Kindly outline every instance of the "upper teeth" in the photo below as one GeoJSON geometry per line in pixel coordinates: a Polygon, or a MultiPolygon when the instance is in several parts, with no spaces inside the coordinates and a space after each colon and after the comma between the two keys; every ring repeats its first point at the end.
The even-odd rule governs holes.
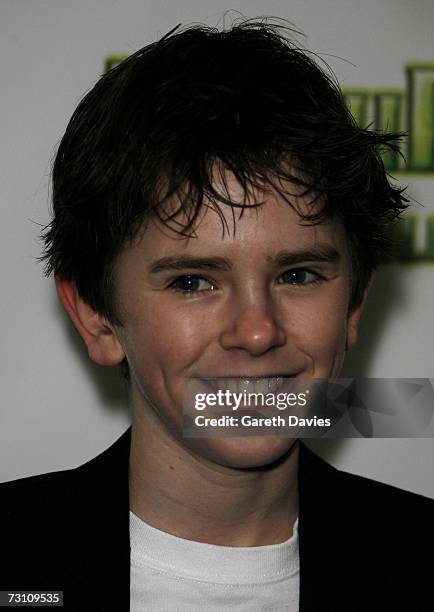
{"type": "Polygon", "coordinates": [[[271,393],[275,393],[278,389],[282,387],[284,381],[284,377],[268,377],[266,378],[236,379],[235,378],[223,379],[215,379],[212,381],[212,385],[215,389],[224,391],[228,389],[230,393],[260,393],[264,394],[271,393]]]}

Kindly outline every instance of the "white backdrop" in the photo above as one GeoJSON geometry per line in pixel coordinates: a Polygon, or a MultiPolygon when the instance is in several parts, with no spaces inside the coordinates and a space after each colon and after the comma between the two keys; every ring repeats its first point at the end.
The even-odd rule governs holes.
{"type": "MultiPolygon", "coordinates": [[[[185,0],[179,1],[119,0],[2,0],[0,5],[1,145],[0,149],[2,234],[1,243],[1,334],[0,481],[76,466],[106,448],[130,423],[125,397],[115,373],[90,363],[84,347],[57,303],[52,280],[43,278],[41,265],[34,260],[40,253],[38,223],[44,225],[49,221],[49,177],[51,161],[68,120],[79,100],[102,73],[104,56],[111,53],[131,53],[181,23],[203,22],[212,25],[220,24],[225,10],[236,9],[248,17],[272,14],[292,21],[307,34],[307,47],[324,55],[344,87],[404,87],[403,66],[410,61],[434,61],[432,37],[434,6],[431,0],[291,0],[233,0],[230,4],[222,0],[185,0]]],[[[351,354],[346,369],[348,375],[387,377],[432,377],[434,358],[434,265],[396,265],[378,274],[363,322],[359,347],[351,354]]],[[[406,440],[355,440],[311,442],[315,449],[338,467],[434,497],[434,455],[432,439],[406,440]]],[[[406,174],[399,177],[410,187],[410,194],[426,208],[417,207],[417,214],[422,217],[434,212],[433,175],[406,174]]]]}

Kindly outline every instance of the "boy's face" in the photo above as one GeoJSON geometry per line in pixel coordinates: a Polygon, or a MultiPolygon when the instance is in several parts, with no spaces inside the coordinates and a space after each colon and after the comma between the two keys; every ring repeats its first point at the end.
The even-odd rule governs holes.
{"type": "MultiPolygon", "coordinates": [[[[236,231],[234,236],[232,210],[222,204],[221,209],[231,230],[222,237],[222,222],[215,211],[206,207],[196,228],[196,239],[180,237],[156,220],[150,223],[139,240],[119,255],[116,271],[116,294],[119,316],[123,326],[114,330],[130,365],[133,402],[138,418],[145,418],[159,435],[166,436],[170,430],[177,443],[222,465],[247,466],[266,464],[276,459],[289,449],[294,441],[281,438],[207,439],[183,440],[182,435],[183,395],[188,378],[237,378],[287,376],[326,378],[336,376],[341,368],[346,348],[355,342],[360,309],[348,313],[350,290],[349,265],[344,228],[337,222],[329,222],[314,226],[302,225],[298,214],[278,194],[260,194],[265,203],[259,208],[245,208],[240,219],[235,208],[236,231]]],[[[293,199],[298,207],[307,207],[307,200],[300,197],[293,199]]],[[[236,197],[237,184],[228,177],[229,185],[236,197]]]]}

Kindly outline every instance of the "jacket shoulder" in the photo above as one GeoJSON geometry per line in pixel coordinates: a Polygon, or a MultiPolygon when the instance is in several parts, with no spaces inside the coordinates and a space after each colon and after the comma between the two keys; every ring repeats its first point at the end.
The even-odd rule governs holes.
{"type": "Polygon", "coordinates": [[[396,564],[402,561],[403,567],[407,565],[408,559],[412,558],[414,569],[419,568],[420,573],[427,570],[422,568],[427,562],[434,564],[434,500],[424,496],[364,477],[341,471],[337,471],[341,490],[345,492],[346,505],[348,514],[358,518],[360,524],[365,521],[366,527],[365,535],[378,542],[382,541],[389,559],[394,558],[396,564]]]}
{"type": "Polygon", "coordinates": [[[0,515],[12,517],[16,514],[33,514],[41,507],[45,506],[45,502],[48,498],[51,504],[55,506],[64,499],[65,494],[74,483],[75,472],[75,468],[26,477],[6,482],[0,484],[0,515]]]}
{"type": "Polygon", "coordinates": [[[109,523],[122,513],[123,504],[128,510],[128,464],[129,444],[128,435],[124,434],[117,442],[94,458],[78,467],[19,479],[0,484],[0,539],[2,550],[0,561],[0,586],[23,588],[23,584],[40,588],[52,586],[55,582],[54,578],[58,577],[58,584],[65,584],[66,580],[75,581],[75,576],[91,570],[91,563],[98,548],[104,555],[109,523]]]}
{"type": "Polygon", "coordinates": [[[398,548],[403,552],[406,548],[421,547],[434,558],[434,500],[427,497],[361,476],[343,471],[332,466],[303,445],[301,454],[302,468],[299,475],[301,499],[303,510],[316,521],[320,506],[322,515],[326,514],[333,524],[337,521],[340,530],[344,529],[344,524],[349,531],[356,530],[360,533],[364,533],[363,537],[376,538],[392,549],[398,548]]]}
{"type": "MultiPolygon", "coordinates": [[[[76,486],[85,487],[88,479],[107,475],[114,472],[122,473],[128,460],[130,440],[130,428],[109,447],[90,460],[76,467],[17,479],[0,483],[0,514],[16,503],[20,503],[24,500],[28,500],[32,496],[33,511],[49,497],[52,502],[61,501],[68,492],[73,492],[76,486]]],[[[92,484],[96,484],[93,479],[92,484]]]]}
{"type": "Polygon", "coordinates": [[[301,575],[312,577],[301,583],[301,599],[313,609],[335,610],[380,611],[434,610],[433,576],[434,558],[434,501],[426,497],[335,468],[303,446],[300,453],[301,469],[299,474],[300,506],[299,538],[301,575]],[[315,580],[322,604],[309,584],[315,580]],[[346,607],[336,606],[337,593],[346,607]]]}
{"type": "Polygon", "coordinates": [[[315,487],[319,487],[321,493],[336,496],[340,503],[342,499],[349,500],[355,499],[357,504],[362,502],[377,512],[383,508],[387,510],[393,508],[395,513],[418,512],[427,513],[433,520],[434,500],[425,496],[415,493],[359,475],[344,471],[331,465],[311,450],[303,443],[300,449],[300,456],[303,467],[300,476],[314,481],[315,487]]]}
{"type": "Polygon", "coordinates": [[[434,519],[434,500],[425,496],[404,490],[395,486],[376,481],[369,478],[339,470],[337,470],[342,485],[353,495],[359,498],[363,498],[370,508],[378,510],[381,509],[386,512],[393,510],[395,514],[409,516],[409,514],[425,515],[432,520],[434,519]]]}

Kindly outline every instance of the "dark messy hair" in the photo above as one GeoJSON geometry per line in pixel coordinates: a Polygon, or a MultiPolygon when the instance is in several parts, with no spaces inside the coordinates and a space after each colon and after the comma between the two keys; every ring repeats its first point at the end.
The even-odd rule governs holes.
{"type": "Polygon", "coordinates": [[[238,23],[226,31],[200,25],[173,31],[157,42],[144,47],[107,72],[79,104],[60,143],[53,170],[53,219],[43,232],[45,272],[75,282],[81,298],[115,324],[121,324],[117,314],[114,286],[116,256],[149,217],[157,217],[181,235],[194,235],[195,224],[205,199],[209,197],[218,213],[222,206],[242,207],[259,204],[251,201],[252,187],[266,185],[278,191],[292,207],[289,185],[301,186],[318,204],[303,216],[306,223],[317,223],[335,217],[343,222],[347,235],[351,262],[352,288],[350,308],[356,306],[375,267],[388,251],[387,228],[406,207],[403,190],[388,182],[380,154],[386,149],[398,150],[399,135],[358,128],[331,73],[315,61],[315,56],[295,43],[291,28],[265,20],[238,23]],[[233,173],[246,193],[242,201],[232,202],[227,191],[216,187],[212,177],[216,165],[233,173]],[[173,211],[174,200],[180,205],[173,211]]]}

